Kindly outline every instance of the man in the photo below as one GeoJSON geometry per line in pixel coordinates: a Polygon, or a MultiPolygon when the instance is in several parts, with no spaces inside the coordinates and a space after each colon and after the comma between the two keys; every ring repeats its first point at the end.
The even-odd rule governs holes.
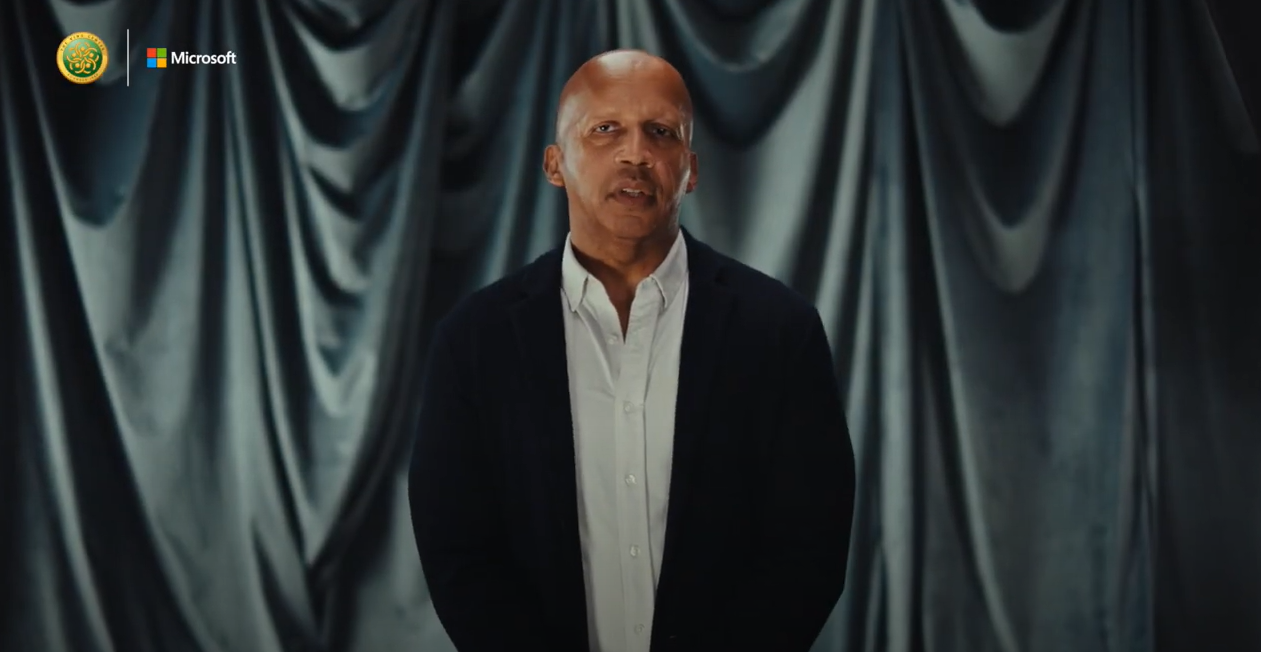
{"type": "Polygon", "coordinates": [[[777,281],[715,252],[679,228],[679,203],[697,184],[697,157],[691,150],[692,104],[679,73],[665,61],[641,52],[616,50],[584,63],[563,89],[557,117],[557,141],[544,152],[546,178],[568,195],[570,234],[564,246],[463,301],[439,325],[431,348],[409,490],[416,541],[436,612],[460,652],[622,652],[709,651],[804,652],[810,648],[843,590],[853,505],[854,462],[824,328],[814,307],[777,281]]]}

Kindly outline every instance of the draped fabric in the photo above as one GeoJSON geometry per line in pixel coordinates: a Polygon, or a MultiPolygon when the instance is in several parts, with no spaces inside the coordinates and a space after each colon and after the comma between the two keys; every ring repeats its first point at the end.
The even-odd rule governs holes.
{"type": "Polygon", "coordinates": [[[0,4],[0,164],[6,376],[0,475],[3,569],[0,650],[21,652],[450,651],[426,595],[407,515],[404,483],[428,330],[457,299],[562,242],[566,228],[564,200],[539,171],[561,85],[580,62],[604,49],[636,46],[665,56],[681,69],[696,99],[700,186],[684,205],[683,223],[702,240],[785,281],[815,301],[828,327],[860,467],[848,588],[815,649],[821,652],[1091,652],[1261,649],[1258,497],[1261,493],[1261,309],[1252,297],[1261,281],[1261,189],[1256,122],[1212,12],[1199,0],[1047,0],[1019,3],[943,0],[540,0],[536,2],[281,0],[13,0],[0,4]],[[98,34],[111,49],[106,76],[90,87],[67,84],[51,64],[59,39],[76,30],[98,34]],[[143,68],[145,47],[237,55],[238,65],[143,68]]]}

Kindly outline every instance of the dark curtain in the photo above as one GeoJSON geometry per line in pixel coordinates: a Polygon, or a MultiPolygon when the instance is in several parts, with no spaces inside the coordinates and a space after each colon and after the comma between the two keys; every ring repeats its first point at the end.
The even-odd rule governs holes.
{"type": "Polygon", "coordinates": [[[1261,514],[1261,342],[1261,173],[1255,115],[1256,66],[1241,52],[1251,32],[1201,0],[703,0],[340,0],[0,0],[0,183],[5,371],[0,468],[3,568],[0,650],[7,652],[396,652],[451,650],[428,602],[408,522],[404,482],[428,329],[457,299],[562,242],[566,228],[563,198],[539,172],[560,86],[581,61],[604,49],[635,46],[666,56],[684,72],[696,99],[700,184],[682,218],[695,235],[812,296],[828,326],[861,468],[848,589],[815,649],[821,652],[1127,652],[1261,649],[1261,514]],[[61,38],[81,29],[104,38],[112,58],[105,78],[89,87],[65,83],[52,61],[61,38]],[[144,47],[237,55],[239,65],[143,69],[144,47]]]}

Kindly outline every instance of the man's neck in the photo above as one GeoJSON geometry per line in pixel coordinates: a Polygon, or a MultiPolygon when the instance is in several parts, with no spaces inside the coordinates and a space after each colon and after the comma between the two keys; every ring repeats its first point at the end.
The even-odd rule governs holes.
{"type": "Polygon", "coordinates": [[[678,226],[667,231],[641,240],[593,238],[587,238],[578,233],[571,233],[571,243],[576,257],[590,273],[607,285],[612,284],[633,288],[657,269],[667,256],[678,236],[678,226]]]}
{"type": "Polygon", "coordinates": [[[570,240],[574,255],[587,271],[600,281],[619,313],[628,313],[637,287],[641,281],[649,276],[662,264],[678,237],[679,227],[676,226],[666,231],[641,240],[594,238],[584,238],[581,233],[571,232],[570,240]]]}

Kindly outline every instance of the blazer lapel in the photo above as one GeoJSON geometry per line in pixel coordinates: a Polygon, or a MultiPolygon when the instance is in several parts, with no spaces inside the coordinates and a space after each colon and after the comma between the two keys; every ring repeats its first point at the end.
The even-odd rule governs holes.
{"type": "Polygon", "coordinates": [[[524,280],[525,297],[511,309],[516,345],[523,359],[533,423],[523,431],[545,440],[539,448],[543,453],[548,495],[547,504],[536,506],[551,523],[552,540],[547,542],[556,553],[557,577],[567,609],[585,629],[585,594],[577,516],[577,501],[575,453],[560,283],[560,251],[556,250],[545,255],[532,265],[524,280]]]}
{"type": "Polygon", "coordinates": [[[690,504],[691,484],[699,450],[708,433],[714,378],[723,349],[728,317],[733,305],[733,293],[721,283],[721,259],[716,252],[684,231],[689,263],[689,286],[680,361],[671,479],[660,587],[665,587],[672,583],[670,575],[682,571],[676,558],[681,531],[686,529],[690,504]]]}

